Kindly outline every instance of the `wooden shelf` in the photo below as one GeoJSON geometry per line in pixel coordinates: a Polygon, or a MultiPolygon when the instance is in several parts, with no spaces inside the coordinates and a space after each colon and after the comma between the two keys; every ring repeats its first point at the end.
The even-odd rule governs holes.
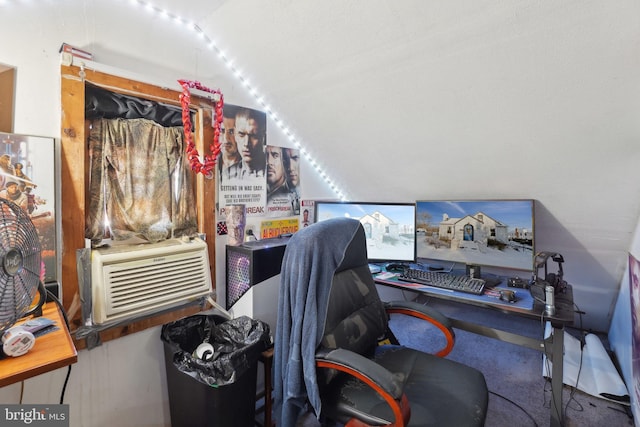
{"type": "MultiPolygon", "coordinates": [[[[77,352],[63,318],[62,314],[56,304],[48,301],[43,308],[43,317],[53,320],[59,329],[36,338],[35,346],[25,355],[17,357],[6,357],[0,361],[0,388],[77,362],[77,352]]],[[[25,319],[15,323],[19,325],[29,319],[25,319]]]]}

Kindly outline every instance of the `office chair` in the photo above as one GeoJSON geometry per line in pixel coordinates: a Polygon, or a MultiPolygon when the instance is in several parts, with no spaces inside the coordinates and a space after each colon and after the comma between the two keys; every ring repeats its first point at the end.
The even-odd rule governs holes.
{"type": "Polygon", "coordinates": [[[293,427],[302,414],[312,411],[321,422],[341,423],[347,426],[483,426],[486,414],[488,401],[488,390],[482,373],[470,367],[442,357],[452,349],[455,335],[447,318],[437,311],[413,302],[383,303],[380,299],[367,263],[367,244],[364,230],[358,220],[340,218],[320,222],[299,231],[289,240],[282,263],[280,296],[275,341],[274,374],[274,416],[279,427],[293,427]],[[433,323],[446,338],[444,347],[436,354],[429,354],[399,345],[388,326],[388,313],[399,313],[417,317],[433,323]]]}

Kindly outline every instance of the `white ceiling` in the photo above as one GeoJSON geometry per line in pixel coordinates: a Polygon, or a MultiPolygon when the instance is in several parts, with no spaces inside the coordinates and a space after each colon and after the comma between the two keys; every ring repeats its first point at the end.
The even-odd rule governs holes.
{"type": "MultiPolygon", "coordinates": [[[[574,284],[583,284],[578,303],[595,300],[607,313],[624,271],[631,237],[640,216],[640,119],[640,3],[636,0],[599,1],[457,0],[325,0],[321,1],[265,0],[206,1],[153,0],[155,4],[193,22],[228,55],[351,200],[408,201],[425,199],[532,198],[540,202],[536,217],[538,249],[559,251],[566,257],[567,276],[574,284]]],[[[0,61],[18,66],[16,129],[23,133],[54,134],[59,131],[58,48],[63,41],[94,53],[98,62],[145,76],[151,83],[159,75],[175,85],[175,78],[197,78],[210,87],[221,87],[227,103],[244,103],[249,96],[230,70],[197,39],[154,14],[146,14],[132,1],[86,0],[36,8],[28,2],[10,2],[0,15],[0,39],[21,41],[2,45],[0,61]],[[31,106],[36,96],[51,107],[46,115],[31,106]]],[[[326,187],[307,185],[314,174],[307,172],[302,195],[311,198],[332,196],[326,187]]],[[[270,139],[279,133],[270,122],[270,139]]]]}

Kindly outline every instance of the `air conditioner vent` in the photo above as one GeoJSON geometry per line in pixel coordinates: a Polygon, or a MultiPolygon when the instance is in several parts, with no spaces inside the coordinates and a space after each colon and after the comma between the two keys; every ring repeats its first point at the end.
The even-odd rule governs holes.
{"type": "Polygon", "coordinates": [[[211,282],[206,242],[199,239],[189,241],[173,240],[157,244],[141,245],[133,250],[129,248],[115,249],[99,249],[92,251],[92,272],[93,322],[98,324],[149,313],[190,301],[208,294],[211,289],[211,282]]]}

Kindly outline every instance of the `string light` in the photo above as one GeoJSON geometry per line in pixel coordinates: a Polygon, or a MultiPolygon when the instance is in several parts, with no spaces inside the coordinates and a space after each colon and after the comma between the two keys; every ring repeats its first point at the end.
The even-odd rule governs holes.
{"type": "MultiPolygon", "coordinates": [[[[324,169],[323,170],[312,155],[304,148],[302,143],[294,135],[289,128],[266,101],[256,88],[252,85],[250,81],[219,46],[194,22],[177,15],[165,9],[158,7],[151,2],[143,0],[126,0],[124,1],[133,7],[142,9],[148,12],[160,15],[162,18],[169,19],[182,26],[187,30],[193,32],[200,40],[205,42],[208,48],[216,53],[218,57],[223,63],[241,83],[247,92],[254,98],[255,102],[263,108],[268,116],[288,139],[294,147],[296,147],[318,174],[332,190],[340,200],[348,200],[343,191],[331,180],[324,169]]],[[[10,0],[0,0],[0,6],[7,4],[10,0]]]]}

